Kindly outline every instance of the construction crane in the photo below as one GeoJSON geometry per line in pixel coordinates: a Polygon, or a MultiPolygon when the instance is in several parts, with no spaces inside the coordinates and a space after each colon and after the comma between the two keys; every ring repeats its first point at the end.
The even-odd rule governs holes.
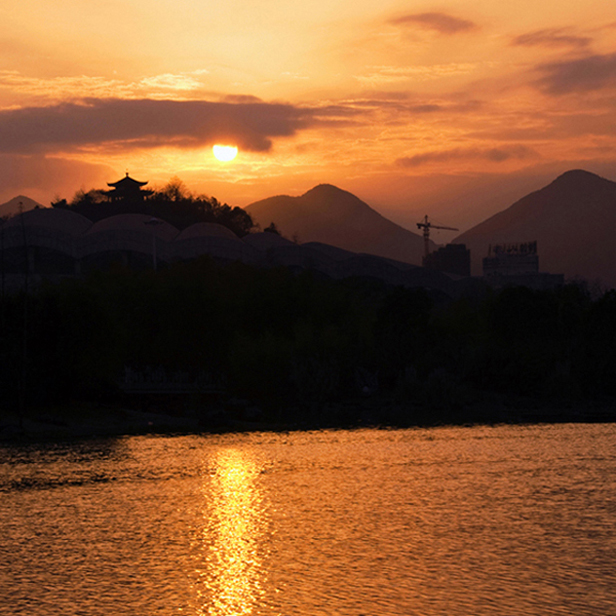
{"type": "Polygon", "coordinates": [[[438,226],[433,224],[428,220],[428,216],[426,215],[423,221],[416,224],[419,230],[423,228],[423,233],[425,253],[425,258],[427,258],[430,252],[429,246],[430,234],[430,228],[437,229],[458,231],[458,229],[444,226],[438,226]]]}

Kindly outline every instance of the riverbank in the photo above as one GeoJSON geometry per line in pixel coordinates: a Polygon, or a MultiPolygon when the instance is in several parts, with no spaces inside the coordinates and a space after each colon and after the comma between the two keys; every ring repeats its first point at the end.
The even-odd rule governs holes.
{"type": "Polygon", "coordinates": [[[79,404],[59,408],[29,409],[21,416],[16,412],[4,413],[0,418],[0,441],[7,442],[31,441],[47,441],[99,437],[115,437],[140,434],[183,434],[306,430],[367,427],[399,428],[453,425],[559,423],[611,423],[616,421],[616,401],[609,399],[579,402],[534,400],[526,398],[505,398],[498,396],[487,396],[461,408],[442,408],[400,402],[388,397],[375,397],[323,405],[309,412],[304,408],[288,408],[282,418],[280,413],[265,413],[249,401],[232,399],[222,406],[184,412],[127,408],[113,405],[79,404]]]}

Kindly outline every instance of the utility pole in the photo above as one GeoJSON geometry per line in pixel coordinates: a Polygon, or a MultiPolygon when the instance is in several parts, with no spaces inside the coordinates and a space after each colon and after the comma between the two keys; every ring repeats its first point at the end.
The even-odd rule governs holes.
{"type": "Polygon", "coordinates": [[[150,226],[151,226],[152,234],[152,251],[153,269],[156,273],[157,269],[157,251],[155,227],[158,225],[163,224],[163,221],[157,218],[153,217],[143,223],[150,226]]]}

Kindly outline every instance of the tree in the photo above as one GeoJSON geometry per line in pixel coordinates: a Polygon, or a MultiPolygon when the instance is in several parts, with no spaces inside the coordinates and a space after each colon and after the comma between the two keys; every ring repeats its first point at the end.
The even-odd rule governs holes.
{"type": "Polygon", "coordinates": [[[254,230],[255,225],[250,215],[244,209],[219,202],[216,198],[203,195],[194,196],[180,178],[174,176],[163,188],[154,191],[144,198],[139,195],[110,201],[105,191],[99,190],[90,190],[86,192],[82,189],[76,192],[70,203],[58,197],[52,202],[52,206],[71,210],[84,216],[95,222],[114,215],[130,213],[142,214],[162,219],[181,230],[195,223],[207,222],[220,224],[230,229],[240,238],[254,230]]]}
{"type": "Polygon", "coordinates": [[[264,229],[264,233],[265,232],[273,233],[280,236],[281,234],[277,226],[274,222],[271,222],[269,226],[264,229]]]}

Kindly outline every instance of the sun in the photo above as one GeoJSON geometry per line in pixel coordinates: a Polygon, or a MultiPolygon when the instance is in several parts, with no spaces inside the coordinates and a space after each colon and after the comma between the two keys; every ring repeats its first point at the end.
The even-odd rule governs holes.
{"type": "Polygon", "coordinates": [[[232,160],[238,155],[238,150],[237,146],[223,145],[218,144],[213,146],[212,150],[214,155],[216,159],[222,162],[228,162],[232,160]]]}

